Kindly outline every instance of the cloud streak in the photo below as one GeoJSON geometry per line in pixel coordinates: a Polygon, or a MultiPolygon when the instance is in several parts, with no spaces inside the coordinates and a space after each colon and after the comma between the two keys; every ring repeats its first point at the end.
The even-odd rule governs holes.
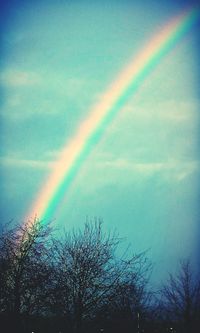
{"type": "MultiPolygon", "coordinates": [[[[153,162],[147,162],[137,161],[120,158],[116,159],[104,161],[93,161],[92,165],[94,174],[95,174],[94,178],[96,178],[97,182],[106,183],[112,181],[116,179],[121,182],[135,178],[140,179],[138,178],[143,177],[141,179],[150,177],[154,175],[164,179],[169,182],[173,181],[180,182],[182,181],[194,173],[200,170],[200,163],[198,160],[188,161],[184,161],[172,159],[167,161],[153,162]]],[[[95,181],[95,179],[92,180],[95,181]]]]}
{"type": "Polygon", "coordinates": [[[16,70],[9,70],[2,73],[0,77],[0,81],[3,86],[21,87],[34,86],[38,86],[41,82],[41,78],[39,74],[35,72],[31,71],[26,71],[18,70],[14,69],[16,70]]]}
{"type": "Polygon", "coordinates": [[[23,159],[11,157],[1,157],[0,159],[0,163],[2,167],[24,168],[43,169],[49,169],[53,168],[55,163],[50,161],[46,161],[29,159],[23,159]]]}

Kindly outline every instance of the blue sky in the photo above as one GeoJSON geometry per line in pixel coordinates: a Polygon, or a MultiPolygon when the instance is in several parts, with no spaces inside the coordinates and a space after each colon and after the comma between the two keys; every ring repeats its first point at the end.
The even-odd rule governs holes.
{"type": "MultiPolygon", "coordinates": [[[[86,118],[91,107],[133,57],[151,37],[158,33],[163,25],[193,3],[189,1],[125,1],[9,1],[2,7],[1,30],[1,72],[0,76],[1,92],[1,148],[0,152],[1,172],[1,209],[2,223],[12,219],[22,221],[52,169],[62,147],[86,118]]],[[[172,262],[176,264],[178,257],[191,256],[194,261],[198,260],[199,212],[198,204],[199,166],[198,136],[199,124],[199,95],[197,90],[199,69],[198,54],[198,26],[196,25],[162,61],[145,81],[136,94],[132,96],[109,127],[105,131],[99,143],[95,146],[80,170],[64,201],[62,208],[55,217],[55,224],[69,228],[81,226],[87,217],[102,217],[106,229],[116,228],[120,235],[132,243],[135,251],[150,249],[149,255],[156,264],[155,268],[161,277],[169,270],[172,262]]]]}

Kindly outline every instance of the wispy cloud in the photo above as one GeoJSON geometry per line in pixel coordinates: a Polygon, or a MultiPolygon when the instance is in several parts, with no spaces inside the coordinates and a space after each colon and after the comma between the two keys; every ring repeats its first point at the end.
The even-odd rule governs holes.
{"type": "Polygon", "coordinates": [[[197,168],[199,166],[199,162],[197,161],[186,162],[177,160],[171,160],[159,162],[137,162],[125,159],[117,159],[117,160],[105,162],[105,166],[112,166],[116,168],[131,169],[143,172],[148,171],[152,172],[156,171],[174,169],[179,169],[184,168],[192,170],[197,168]]]}
{"type": "Polygon", "coordinates": [[[181,122],[186,121],[189,119],[195,119],[199,116],[198,112],[199,106],[199,99],[194,99],[181,100],[171,99],[158,102],[152,101],[148,101],[140,103],[137,99],[129,102],[122,110],[121,114],[123,118],[127,117],[130,121],[132,119],[133,121],[138,120],[156,121],[177,122],[181,122]]]}
{"type": "Polygon", "coordinates": [[[2,167],[8,167],[25,168],[44,169],[49,169],[53,168],[54,164],[54,162],[48,161],[37,160],[29,159],[25,159],[10,157],[1,157],[0,159],[0,163],[2,167]]]}
{"type": "Polygon", "coordinates": [[[155,172],[159,172],[161,170],[165,167],[164,163],[147,163],[137,162],[125,159],[115,159],[117,160],[110,161],[100,162],[98,166],[100,168],[105,168],[109,169],[122,170],[126,172],[134,172],[144,174],[151,174],[155,172]]]}
{"type": "Polygon", "coordinates": [[[89,79],[83,77],[73,76],[69,77],[67,73],[56,73],[52,70],[45,74],[40,71],[28,71],[21,69],[14,68],[11,70],[4,70],[0,76],[0,82],[3,92],[3,106],[1,113],[5,118],[17,120],[26,119],[36,115],[57,116],[61,117],[66,115],[68,111],[67,117],[71,119],[86,117],[91,107],[95,102],[99,93],[99,84],[97,80],[89,79]]]}
{"type": "Polygon", "coordinates": [[[100,180],[103,182],[109,181],[109,177],[113,178],[114,177],[116,178],[120,175],[125,175],[124,178],[128,178],[130,182],[134,178],[143,177],[141,179],[151,177],[152,175],[156,175],[167,181],[175,181],[180,182],[192,174],[200,169],[200,163],[198,160],[188,161],[175,160],[175,159],[157,162],[145,162],[119,158],[120,159],[101,160],[97,160],[92,163],[94,173],[97,172],[99,179],[101,174],[105,178],[100,180]]]}
{"type": "Polygon", "coordinates": [[[7,86],[21,87],[24,86],[33,86],[37,85],[41,83],[41,78],[39,74],[35,72],[31,71],[13,70],[10,70],[3,72],[0,77],[0,81],[2,85],[7,86]]]}

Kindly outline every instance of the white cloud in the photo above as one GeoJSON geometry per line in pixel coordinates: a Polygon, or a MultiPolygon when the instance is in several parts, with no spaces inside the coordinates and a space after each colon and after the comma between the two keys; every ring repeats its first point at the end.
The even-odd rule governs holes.
{"type": "Polygon", "coordinates": [[[66,73],[49,72],[44,75],[42,72],[26,71],[15,68],[11,70],[5,70],[0,76],[0,84],[2,85],[4,94],[4,104],[1,113],[5,118],[18,120],[29,118],[35,115],[61,116],[64,115],[70,117],[74,109],[76,110],[76,117],[88,116],[87,114],[96,101],[98,89],[98,82],[92,79],[87,79],[83,77],[68,77],[66,73]]]}
{"type": "Polygon", "coordinates": [[[0,163],[2,166],[3,167],[16,167],[25,168],[44,169],[49,169],[53,168],[55,162],[36,160],[28,159],[24,159],[12,157],[1,157],[0,159],[0,163]]]}
{"type": "Polygon", "coordinates": [[[115,159],[117,160],[101,162],[99,166],[115,168],[119,169],[130,170],[131,170],[143,173],[149,173],[163,171],[170,170],[183,171],[189,173],[193,172],[195,170],[199,167],[199,162],[197,161],[193,161],[189,162],[187,161],[171,160],[159,162],[139,162],[133,161],[126,159],[115,159]]]}
{"type": "Polygon", "coordinates": [[[123,169],[125,171],[133,171],[141,173],[150,173],[160,171],[162,168],[163,170],[164,164],[162,163],[145,163],[137,162],[125,159],[117,159],[113,161],[111,161],[101,162],[99,166],[101,167],[102,166],[105,168],[109,168],[121,170],[123,169]]]}
{"type": "Polygon", "coordinates": [[[101,185],[115,181],[120,182],[129,182],[135,179],[142,179],[150,177],[156,175],[166,182],[180,182],[182,181],[200,169],[200,161],[185,161],[177,160],[173,159],[164,161],[156,162],[150,162],[136,161],[128,159],[109,157],[107,155],[108,159],[102,160],[102,158],[91,161],[89,168],[85,167],[85,172],[92,177],[94,182],[97,181],[101,185]]]}
{"type": "Polygon", "coordinates": [[[170,99],[157,102],[155,101],[144,101],[141,103],[134,99],[129,103],[121,110],[120,114],[122,119],[129,118],[129,120],[133,119],[134,121],[137,119],[143,119],[155,121],[159,120],[164,121],[177,122],[186,121],[190,119],[196,119],[199,115],[198,111],[199,107],[199,99],[182,100],[170,99]]]}
{"type": "Polygon", "coordinates": [[[41,83],[41,78],[39,74],[35,72],[31,71],[12,70],[8,70],[1,74],[0,79],[1,84],[5,85],[6,86],[12,86],[16,87],[27,86],[33,86],[37,85],[41,83]]]}
{"type": "Polygon", "coordinates": [[[165,120],[168,120],[176,122],[192,120],[196,120],[195,119],[198,115],[197,110],[198,112],[199,105],[199,101],[194,99],[190,100],[181,100],[183,101],[177,100],[171,100],[165,101],[162,103],[158,104],[156,110],[159,111],[159,116],[165,120]]]}

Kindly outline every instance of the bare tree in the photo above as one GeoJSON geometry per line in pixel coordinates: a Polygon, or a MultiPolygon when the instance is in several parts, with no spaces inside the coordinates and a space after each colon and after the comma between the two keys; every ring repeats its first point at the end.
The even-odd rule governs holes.
{"type": "Polygon", "coordinates": [[[107,312],[111,316],[113,311],[123,314],[131,313],[131,319],[143,314],[149,298],[146,288],[147,282],[146,275],[149,270],[146,258],[144,253],[128,256],[129,250],[119,257],[117,250],[121,240],[115,232],[105,233],[102,228],[102,221],[86,222],[83,229],[66,233],[62,237],[50,238],[50,229],[48,225],[43,225],[41,221],[35,220],[16,227],[5,230],[0,237],[0,307],[0,315],[7,315],[13,322],[17,333],[23,331],[23,324],[27,332],[30,318],[47,318],[56,325],[57,329],[73,329],[76,333],[81,331],[86,321],[94,322],[98,317],[100,313],[107,312]],[[25,320],[26,315],[29,319],[25,320]]]}
{"type": "Polygon", "coordinates": [[[118,270],[118,276],[119,278],[117,283],[113,289],[113,294],[108,305],[108,312],[110,312],[111,320],[115,319],[114,320],[118,329],[120,324],[122,329],[124,329],[133,331],[134,329],[138,331],[143,328],[147,319],[152,297],[152,293],[149,289],[148,283],[151,272],[152,266],[146,256],[146,252],[133,255],[130,260],[120,260],[118,270]]]}
{"type": "Polygon", "coordinates": [[[167,283],[163,287],[161,291],[164,308],[167,315],[170,320],[180,323],[181,332],[191,333],[195,331],[196,326],[200,324],[199,322],[200,314],[200,281],[193,276],[190,261],[188,260],[180,262],[180,268],[179,272],[175,275],[170,274],[167,283]]]}
{"type": "Polygon", "coordinates": [[[104,233],[102,229],[102,225],[101,221],[95,221],[94,223],[86,222],[83,230],[75,231],[66,234],[64,240],[55,244],[56,252],[56,257],[58,261],[59,272],[56,290],[60,292],[60,297],[56,296],[54,307],[60,306],[60,309],[65,309],[65,314],[72,318],[75,333],[81,330],[83,320],[89,318],[94,318],[101,308],[107,305],[115,302],[116,294],[124,284],[130,282],[130,275],[136,287],[137,283],[137,296],[139,299],[139,278],[137,282],[136,281],[139,275],[139,264],[142,265],[142,259],[141,255],[134,255],[130,260],[118,259],[116,255],[116,250],[120,242],[120,240],[115,233],[104,233]]]}
{"type": "Polygon", "coordinates": [[[0,301],[1,307],[0,312],[2,313],[9,314],[15,323],[17,330],[21,331],[21,315],[26,313],[26,315],[37,312],[39,306],[41,309],[41,304],[44,299],[44,295],[48,278],[48,259],[47,242],[45,242],[49,235],[49,226],[45,226],[38,219],[34,219],[23,224],[12,228],[9,228],[2,233],[0,239],[0,260],[1,272],[0,276],[1,282],[1,292],[0,301]]]}

